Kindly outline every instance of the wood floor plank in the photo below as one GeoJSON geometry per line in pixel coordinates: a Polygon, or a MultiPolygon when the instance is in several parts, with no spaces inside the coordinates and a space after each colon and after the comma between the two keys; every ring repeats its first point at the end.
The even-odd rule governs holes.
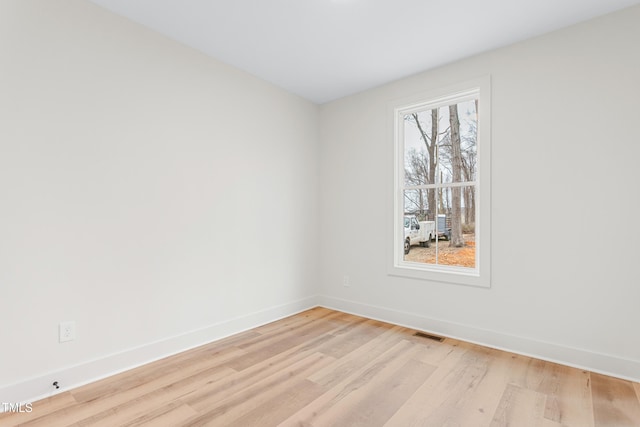
{"type": "Polygon", "coordinates": [[[275,322],[272,322],[255,328],[251,330],[262,336],[268,336],[272,334],[277,334],[283,331],[295,329],[301,325],[306,324],[310,322],[323,321],[330,319],[335,319],[336,322],[349,323],[349,317],[344,317],[345,313],[339,312],[322,307],[316,307],[300,313],[286,317],[275,322]]]}
{"type": "MultiPolygon", "coordinates": [[[[482,358],[487,357],[486,371],[481,375],[474,378],[472,373],[466,390],[460,389],[453,389],[451,395],[457,396],[442,402],[427,419],[438,423],[437,413],[444,424],[465,426],[469,425],[478,426],[489,426],[502,397],[496,390],[504,390],[519,367],[519,360],[509,353],[488,349],[486,355],[483,355],[475,362],[479,365],[475,368],[480,370],[485,362],[482,358]]],[[[459,363],[467,363],[462,358],[459,363]]]]}
{"type": "Polygon", "coordinates": [[[593,407],[589,372],[560,365],[555,363],[547,362],[545,368],[543,381],[536,391],[546,395],[545,418],[558,423],[563,424],[590,427],[594,427],[593,407]]]}
{"type": "Polygon", "coordinates": [[[34,420],[41,419],[44,421],[54,413],[61,411],[70,406],[77,404],[77,402],[70,392],[64,392],[54,396],[40,400],[32,404],[32,412],[16,413],[0,412],[0,426],[9,425],[9,417],[14,425],[21,424],[34,420]]]}
{"type": "MultiPolygon", "coordinates": [[[[461,354],[467,351],[467,346],[463,343],[459,341],[451,339],[447,339],[443,342],[439,342],[422,338],[411,336],[411,340],[424,346],[426,351],[422,352],[420,355],[420,360],[427,364],[440,365],[444,360],[453,356],[455,358],[457,354],[461,354]]],[[[413,332],[409,330],[407,333],[413,334],[413,332]]]]}
{"type": "Polygon", "coordinates": [[[183,425],[190,419],[195,417],[199,414],[193,409],[187,405],[182,404],[178,402],[171,402],[163,406],[160,406],[154,409],[144,413],[140,416],[126,423],[120,424],[120,427],[134,427],[147,426],[151,427],[158,426],[170,426],[183,425]]]}
{"type": "MultiPolygon", "coordinates": [[[[340,425],[335,423],[337,419],[344,415],[345,409],[345,401],[362,399],[363,390],[371,392],[372,385],[404,366],[419,350],[418,346],[410,342],[403,340],[366,364],[345,377],[321,396],[283,422],[282,425],[340,425]]],[[[430,375],[431,368],[424,370],[430,375]]],[[[377,393],[383,393],[382,389],[377,389],[377,393]]]]}
{"type": "MultiPolygon", "coordinates": [[[[490,349],[461,345],[456,347],[456,351],[451,353],[451,357],[444,360],[437,369],[400,409],[389,422],[388,426],[399,425],[428,425],[432,426],[443,425],[457,425],[455,418],[459,416],[461,411],[475,395],[475,390],[486,376],[490,360],[490,349]],[[461,347],[467,351],[459,351],[461,347]]],[[[480,412],[473,418],[476,423],[487,415],[480,412]]]]}
{"type": "Polygon", "coordinates": [[[590,373],[592,391],[595,423],[596,427],[605,426],[628,427],[635,427],[640,426],[640,405],[635,390],[634,385],[627,381],[594,373],[590,373]]]}
{"type": "Polygon", "coordinates": [[[513,384],[509,384],[504,391],[502,398],[491,423],[489,427],[524,426],[539,426],[553,424],[554,422],[544,418],[546,399],[545,395],[513,384]]]}
{"type": "MultiPolygon", "coordinates": [[[[267,348],[274,342],[290,337],[295,334],[300,335],[307,335],[314,332],[314,328],[321,327],[325,331],[329,331],[338,329],[348,324],[343,313],[327,310],[320,310],[312,309],[307,312],[301,313],[293,318],[286,318],[282,320],[286,322],[280,327],[273,327],[269,328],[263,327],[258,328],[259,333],[254,337],[238,344],[239,348],[245,349],[249,352],[256,351],[267,348]]],[[[281,321],[273,323],[279,324],[281,321]]]]}
{"type": "Polygon", "coordinates": [[[337,359],[342,357],[378,336],[388,329],[388,327],[382,327],[375,321],[368,321],[365,319],[359,319],[349,326],[336,331],[332,334],[335,338],[321,346],[318,351],[322,352],[337,359]]]}
{"type": "Polygon", "coordinates": [[[509,372],[508,382],[514,385],[541,393],[546,396],[545,411],[544,415],[547,420],[564,425],[571,425],[593,427],[594,423],[590,383],[588,372],[524,356],[508,353],[514,360],[509,372]]]}
{"type": "Polygon", "coordinates": [[[196,411],[180,402],[175,395],[167,395],[163,390],[159,393],[151,393],[125,403],[116,407],[111,407],[92,416],[83,419],[74,424],[80,427],[103,427],[122,426],[142,424],[152,422],[156,419],[167,419],[183,417],[183,421],[197,415],[196,411]]]}
{"type": "Polygon", "coordinates": [[[212,350],[206,346],[185,352],[175,356],[145,365],[145,369],[124,372],[112,377],[112,381],[92,383],[74,390],[73,395],[78,402],[89,402],[98,398],[103,399],[110,395],[120,394],[126,391],[165,377],[173,378],[176,374],[188,377],[191,373],[203,370],[212,369],[245,354],[245,351],[235,347],[229,347],[223,345],[218,349],[212,350]]]}
{"type": "Polygon", "coordinates": [[[331,366],[324,369],[319,370],[308,378],[311,380],[327,387],[331,387],[344,380],[344,378],[381,355],[400,342],[405,340],[403,335],[397,333],[399,327],[389,329],[369,342],[364,344],[359,348],[351,352],[348,356],[341,359],[331,366]]]}
{"type": "Polygon", "coordinates": [[[198,406],[192,406],[201,414],[196,418],[185,424],[191,427],[210,425],[240,425],[237,419],[272,400],[274,394],[279,394],[296,386],[313,370],[331,363],[335,359],[320,353],[313,353],[294,364],[250,385],[238,393],[231,394],[221,399],[217,398],[208,400],[200,401],[198,406]]]}
{"type": "Polygon", "coordinates": [[[380,426],[487,427],[491,426],[542,427],[640,427],[640,384],[609,377],[447,338],[439,342],[416,336],[414,330],[324,308],[315,308],[264,326],[229,337],[34,403],[32,413],[0,414],[0,426],[182,426],[305,426],[309,427],[380,426]]]}
{"type": "Polygon", "coordinates": [[[232,368],[240,371],[278,354],[286,351],[289,349],[303,344],[311,339],[316,339],[320,337],[324,339],[329,338],[328,332],[335,329],[336,325],[327,321],[322,322],[309,322],[301,326],[294,330],[288,331],[250,346],[241,346],[248,353],[235,359],[228,365],[232,368]]]}
{"type": "MultiPolygon", "coordinates": [[[[257,382],[287,369],[292,365],[314,353],[316,346],[311,346],[307,344],[302,344],[284,352],[265,359],[260,363],[236,373],[210,388],[208,387],[197,390],[195,390],[180,399],[196,409],[206,408],[209,402],[223,399],[228,396],[242,391],[246,389],[257,382]]],[[[322,344],[323,340],[319,338],[315,340],[322,344]]]]}
{"type": "Polygon", "coordinates": [[[382,426],[424,382],[433,372],[436,368],[414,359],[410,359],[397,370],[387,369],[382,371],[371,381],[365,386],[355,392],[350,393],[347,397],[332,408],[333,417],[326,416],[331,421],[324,425],[347,426],[360,426],[365,427],[382,426]]]}
{"type": "Polygon", "coordinates": [[[196,369],[192,372],[176,372],[130,389],[118,394],[109,394],[102,398],[94,399],[88,402],[74,404],[55,412],[51,416],[35,419],[24,424],[28,427],[61,427],[90,420],[97,421],[113,415],[114,411],[123,410],[134,406],[135,411],[145,410],[139,407],[139,402],[147,400],[160,402],[163,404],[173,399],[208,385],[235,372],[229,368],[217,366],[204,371],[196,369]]]}
{"type": "Polygon", "coordinates": [[[325,388],[313,382],[304,379],[298,382],[293,383],[282,392],[265,401],[235,420],[234,425],[246,427],[251,427],[276,426],[290,416],[326,392],[325,388]]]}

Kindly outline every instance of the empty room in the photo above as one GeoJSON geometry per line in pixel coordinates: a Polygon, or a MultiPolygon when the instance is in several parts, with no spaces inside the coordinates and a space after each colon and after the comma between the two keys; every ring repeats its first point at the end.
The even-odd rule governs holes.
{"type": "Polygon", "coordinates": [[[640,427],[640,281],[638,272],[640,156],[640,2],[636,0],[393,0],[0,0],[0,426],[477,426],[640,427]]]}

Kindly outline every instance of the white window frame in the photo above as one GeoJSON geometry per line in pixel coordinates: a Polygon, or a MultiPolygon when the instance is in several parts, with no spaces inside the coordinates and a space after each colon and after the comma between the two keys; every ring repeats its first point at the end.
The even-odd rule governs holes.
{"type": "Polygon", "coordinates": [[[389,227],[391,240],[388,245],[390,249],[388,271],[389,275],[425,280],[489,288],[491,281],[490,243],[491,169],[491,88],[490,75],[462,83],[416,95],[393,103],[390,109],[393,122],[391,139],[394,144],[392,223],[389,227]],[[405,261],[403,248],[404,232],[404,175],[405,171],[404,156],[404,117],[413,112],[447,106],[478,97],[477,160],[477,178],[475,182],[476,200],[476,268],[468,268],[405,261]]]}

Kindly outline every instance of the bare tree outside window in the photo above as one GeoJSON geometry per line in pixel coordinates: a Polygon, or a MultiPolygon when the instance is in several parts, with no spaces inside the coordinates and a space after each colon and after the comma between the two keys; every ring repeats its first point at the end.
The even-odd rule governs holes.
{"type": "Polygon", "coordinates": [[[484,76],[443,88],[438,88],[394,102],[392,134],[394,151],[393,220],[389,240],[392,244],[388,267],[389,274],[435,282],[442,282],[484,287],[490,287],[491,273],[490,255],[491,251],[491,81],[490,76],[484,76]]]}
{"type": "Polygon", "coordinates": [[[404,257],[405,261],[474,268],[476,264],[475,233],[476,213],[477,145],[477,98],[449,105],[412,112],[404,116],[404,213],[406,218],[414,218],[420,226],[405,232],[405,249],[407,239],[409,245],[404,257]]]}

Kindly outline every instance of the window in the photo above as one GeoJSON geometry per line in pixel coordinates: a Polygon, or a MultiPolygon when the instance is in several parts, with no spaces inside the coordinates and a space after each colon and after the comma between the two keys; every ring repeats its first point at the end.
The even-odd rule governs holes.
{"type": "Polygon", "coordinates": [[[490,283],[490,223],[489,219],[490,211],[490,84],[488,77],[396,104],[393,108],[395,153],[393,233],[393,262],[390,273],[408,277],[488,287],[490,283]]]}

